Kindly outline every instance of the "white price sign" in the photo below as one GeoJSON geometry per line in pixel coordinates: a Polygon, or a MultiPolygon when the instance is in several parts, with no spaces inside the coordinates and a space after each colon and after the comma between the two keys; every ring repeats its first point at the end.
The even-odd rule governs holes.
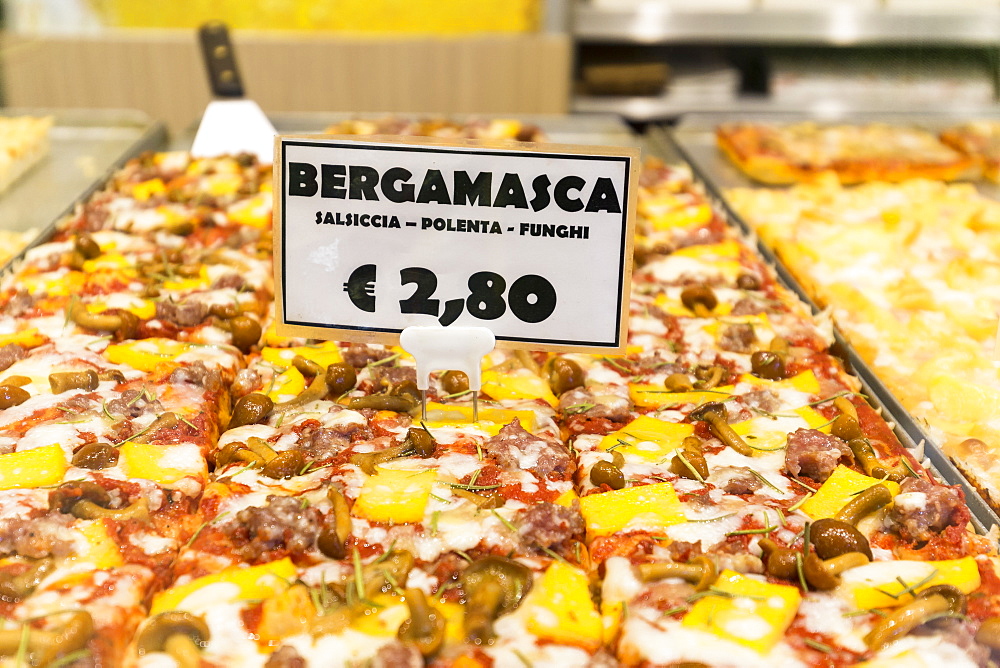
{"type": "Polygon", "coordinates": [[[468,141],[459,144],[420,139],[307,136],[284,136],[276,138],[275,179],[275,257],[278,333],[332,339],[396,343],[400,332],[410,325],[485,326],[510,347],[555,350],[624,351],[627,323],[638,154],[637,149],[551,145],[499,145],[468,141]]]}

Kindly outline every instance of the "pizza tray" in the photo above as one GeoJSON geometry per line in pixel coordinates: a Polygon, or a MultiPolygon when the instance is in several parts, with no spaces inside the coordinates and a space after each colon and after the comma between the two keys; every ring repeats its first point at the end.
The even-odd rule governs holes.
{"type": "MultiPolygon", "coordinates": [[[[49,134],[50,149],[44,157],[0,196],[0,228],[21,232],[34,228],[41,231],[28,247],[35,247],[51,238],[57,222],[104,184],[113,172],[131,158],[145,151],[161,148],[166,143],[166,130],[162,123],[152,121],[142,112],[123,110],[55,110],[10,108],[1,110],[4,116],[27,115],[53,117],[54,122],[49,134]]],[[[1,270],[6,272],[23,254],[22,250],[1,270]]]]}
{"type": "MultiPolygon", "coordinates": [[[[918,127],[936,135],[946,128],[975,119],[1000,120],[998,108],[958,107],[937,113],[900,111],[889,112],[844,110],[833,108],[824,112],[785,111],[713,112],[696,112],[683,115],[671,132],[674,141],[687,160],[694,165],[720,190],[742,187],[770,188],[787,186],[771,186],[752,180],[729,161],[716,145],[715,129],[719,124],[737,122],[756,122],[780,125],[809,121],[827,123],[861,124],[880,123],[918,127]]],[[[1000,184],[982,179],[971,179],[981,193],[993,199],[1000,200],[1000,184]]]]}
{"type": "MultiPolygon", "coordinates": [[[[671,132],[657,127],[650,131],[651,143],[659,150],[679,156],[691,166],[696,181],[702,184],[715,209],[722,213],[729,223],[739,228],[777,274],[780,281],[801,298],[817,316],[822,311],[769,247],[760,241],[747,222],[731,208],[723,195],[723,189],[733,187],[764,187],[739,173],[715,147],[714,127],[717,123],[737,120],[760,120],[766,122],[792,122],[809,119],[805,116],[770,114],[744,117],[733,114],[697,114],[671,132]]],[[[834,326],[835,352],[861,382],[867,400],[892,427],[901,444],[943,481],[961,487],[972,516],[972,522],[978,533],[985,534],[994,527],[1000,527],[1000,517],[918,422],[890,391],[838,329],[834,326]]],[[[900,114],[891,118],[885,115],[864,119],[853,115],[844,122],[897,122],[919,123],[916,116],[900,114]]],[[[963,118],[941,119],[939,128],[963,118]]]]}
{"type": "MultiPolygon", "coordinates": [[[[618,116],[602,114],[568,116],[564,115],[479,114],[454,114],[413,112],[333,113],[325,112],[302,112],[269,115],[279,134],[319,134],[332,124],[352,119],[375,120],[390,117],[396,117],[417,119],[443,117],[460,122],[480,118],[512,118],[527,123],[538,125],[552,142],[589,145],[636,146],[643,148],[643,142],[618,116]]],[[[176,138],[173,147],[179,149],[189,149],[195,132],[191,128],[176,138]]]]}

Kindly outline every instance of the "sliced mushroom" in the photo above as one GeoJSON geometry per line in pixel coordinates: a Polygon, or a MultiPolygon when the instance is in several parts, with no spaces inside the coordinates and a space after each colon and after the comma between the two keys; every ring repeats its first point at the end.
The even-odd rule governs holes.
{"type": "Polygon", "coordinates": [[[975,637],[976,641],[994,650],[1000,649],[1000,617],[991,617],[984,620],[980,627],[977,631],[975,637]]]}
{"type": "Polygon", "coordinates": [[[574,361],[564,357],[554,357],[545,366],[545,373],[550,387],[554,395],[559,396],[565,392],[583,386],[586,376],[582,368],[574,361]]]}
{"type": "Polygon", "coordinates": [[[350,365],[343,362],[328,365],[325,374],[325,380],[330,396],[339,397],[354,388],[357,382],[357,374],[355,369],[350,365]]]}
{"type": "Polygon", "coordinates": [[[150,443],[160,429],[170,429],[176,426],[179,420],[175,413],[168,411],[161,414],[142,432],[135,436],[131,437],[131,441],[137,443],[150,443]]]}
{"type": "Polygon", "coordinates": [[[469,378],[463,371],[452,371],[444,372],[439,378],[442,388],[448,395],[457,395],[469,391],[469,378]]]}
{"type": "Polygon", "coordinates": [[[702,439],[691,436],[684,439],[679,453],[673,457],[670,467],[670,471],[679,476],[690,479],[698,479],[703,482],[709,475],[709,469],[704,455],[702,439]]]}
{"type": "Polygon", "coordinates": [[[689,416],[692,420],[708,422],[711,433],[726,445],[741,454],[748,457],[753,455],[753,451],[745,442],[732,428],[729,424],[725,407],[720,402],[708,402],[696,408],[689,416]]]}
{"type": "Polygon", "coordinates": [[[675,373],[670,375],[665,379],[664,384],[665,388],[671,392],[687,392],[692,390],[693,386],[690,378],[687,374],[681,373],[675,373]]]}
{"type": "Polygon", "coordinates": [[[54,570],[54,560],[50,557],[28,562],[26,570],[16,575],[12,575],[8,572],[0,573],[0,601],[11,603],[18,603],[32,593],[45,577],[54,570]]]}
{"type": "Polygon", "coordinates": [[[492,623],[500,616],[516,609],[532,586],[531,571],[524,565],[505,557],[491,555],[475,561],[462,573],[461,582],[466,599],[464,624],[465,634],[469,641],[478,644],[490,643],[495,636],[492,623]]]}
{"type": "Polygon", "coordinates": [[[90,443],[83,446],[74,453],[72,460],[73,466],[93,470],[101,470],[116,465],[119,457],[119,453],[118,449],[111,445],[106,443],[90,443]]]}
{"type": "Polygon", "coordinates": [[[892,500],[892,495],[888,487],[880,483],[874,485],[856,496],[837,512],[834,519],[854,525],[864,517],[888,505],[892,500]]]}
{"type": "Polygon", "coordinates": [[[919,593],[913,601],[898,608],[876,623],[875,627],[865,636],[865,642],[871,650],[878,651],[886,645],[904,636],[917,627],[939,616],[949,614],[959,615],[964,614],[966,606],[966,596],[952,585],[935,585],[919,593]]]}
{"type": "Polygon", "coordinates": [[[803,562],[803,574],[809,585],[819,590],[828,590],[833,589],[839,585],[840,580],[839,575],[844,571],[867,564],[871,561],[866,555],[860,552],[848,552],[824,561],[813,551],[806,556],[803,562]]]}
{"type": "Polygon", "coordinates": [[[439,650],[444,642],[446,625],[444,616],[433,607],[429,605],[423,591],[415,588],[407,588],[404,595],[409,611],[409,616],[398,629],[397,635],[400,640],[414,643],[424,657],[434,656],[439,650]]]}
{"type": "Polygon", "coordinates": [[[167,652],[181,668],[198,668],[201,664],[201,648],[206,645],[211,636],[208,626],[202,618],[184,611],[167,611],[153,617],[142,630],[138,638],[138,652],[140,656],[154,652],[167,652]]]}
{"type": "Polygon", "coordinates": [[[795,580],[798,576],[798,564],[801,559],[801,552],[779,545],[770,538],[762,538],[758,544],[762,551],[762,559],[767,575],[787,580],[795,580]]]}
{"type": "Polygon", "coordinates": [[[270,414],[274,407],[274,403],[267,395],[259,393],[250,393],[240,398],[235,404],[228,428],[232,429],[246,425],[259,424],[270,414]]]}
{"type": "Polygon", "coordinates": [[[416,455],[420,457],[430,457],[436,449],[436,442],[428,432],[421,428],[410,428],[404,440],[397,444],[383,450],[369,453],[356,453],[351,456],[349,461],[363,470],[367,475],[375,475],[377,465],[405,456],[416,455]]]}
{"type": "Polygon", "coordinates": [[[82,327],[99,331],[113,332],[116,339],[120,340],[134,337],[138,327],[139,321],[135,315],[127,311],[122,310],[115,314],[103,313],[95,314],[90,312],[85,305],[79,302],[74,302],[69,309],[68,316],[71,321],[82,327]]]}
{"type": "Polygon", "coordinates": [[[717,569],[715,564],[708,556],[702,555],[693,559],[687,563],[665,562],[645,563],[638,566],[639,577],[644,583],[668,578],[679,578],[695,586],[696,591],[705,591],[714,583],[717,577],[717,569]]]}
{"type": "Polygon", "coordinates": [[[112,502],[110,494],[103,487],[91,481],[82,480],[82,481],[67,482],[59,486],[49,494],[49,510],[56,510],[61,513],[71,513],[75,505],[82,501],[97,505],[103,508],[109,508],[112,502]]]}
{"type": "Polygon", "coordinates": [[[900,466],[890,467],[879,459],[868,439],[862,438],[849,441],[848,446],[868,476],[900,482],[910,474],[900,466]]]}
{"type": "Polygon", "coordinates": [[[780,380],[786,377],[786,371],[784,355],[771,351],[756,351],[751,356],[751,373],[755,376],[769,380],[780,380]]]}
{"type": "Polygon", "coordinates": [[[317,537],[317,548],[326,556],[332,559],[342,559],[347,556],[346,545],[352,526],[350,511],[346,500],[342,493],[335,487],[328,487],[327,497],[331,503],[331,509],[317,537]]]}
{"type": "Polygon", "coordinates": [[[681,294],[681,300],[682,304],[699,318],[704,318],[711,317],[711,312],[715,309],[718,304],[718,300],[712,288],[704,285],[696,285],[685,288],[681,294]]]}
{"type": "Polygon", "coordinates": [[[97,389],[100,380],[96,371],[92,369],[88,370],[61,372],[56,372],[49,375],[49,383],[53,394],[60,394],[69,390],[80,389],[90,391],[97,389]]]}
{"type": "Polygon", "coordinates": [[[729,372],[724,368],[716,364],[711,366],[699,366],[694,370],[694,374],[697,380],[695,384],[695,389],[706,390],[712,389],[718,386],[729,372]]]}
{"type": "Polygon", "coordinates": [[[849,523],[831,518],[824,518],[812,522],[810,529],[810,541],[818,556],[822,559],[829,559],[850,552],[859,552],[865,555],[869,560],[873,558],[869,541],[855,526],[849,523]]]}
{"type": "Polygon", "coordinates": [[[589,480],[595,487],[599,487],[604,484],[608,485],[612,490],[619,490],[625,487],[626,481],[623,473],[620,467],[611,462],[604,460],[600,460],[593,465],[590,471],[589,480]]]}
{"type": "Polygon", "coordinates": [[[365,589],[364,596],[370,599],[381,593],[391,591],[396,588],[397,584],[405,582],[414,565],[415,561],[413,554],[406,550],[393,550],[380,559],[363,567],[362,571],[365,589]]]}
{"type": "MultiPolygon", "coordinates": [[[[68,615],[68,619],[63,625],[52,630],[29,629],[27,633],[27,644],[28,658],[32,665],[47,666],[59,657],[82,649],[94,635],[94,624],[90,612],[75,610],[67,613],[55,613],[68,615]]],[[[13,656],[20,651],[24,638],[23,627],[0,631],[0,656],[13,656]]]]}
{"type": "Polygon", "coordinates": [[[19,405],[28,400],[31,396],[29,392],[18,386],[5,384],[0,386],[0,409],[4,409],[19,405]]]}
{"type": "Polygon", "coordinates": [[[289,479],[294,477],[303,473],[306,466],[306,462],[304,454],[298,450],[287,450],[277,454],[264,465],[261,471],[261,475],[276,479],[289,479]]]}
{"type": "Polygon", "coordinates": [[[323,399],[327,393],[328,387],[323,373],[316,375],[307,387],[297,396],[287,401],[273,405],[271,414],[280,414],[297,409],[308,403],[323,399]]]}

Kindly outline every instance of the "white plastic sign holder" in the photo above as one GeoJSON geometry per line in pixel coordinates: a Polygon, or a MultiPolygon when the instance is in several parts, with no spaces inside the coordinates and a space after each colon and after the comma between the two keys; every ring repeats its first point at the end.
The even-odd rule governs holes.
{"type": "Polygon", "coordinates": [[[421,391],[421,417],[426,420],[426,398],[431,371],[456,370],[466,372],[473,401],[473,421],[478,422],[478,393],[481,388],[481,359],[495,348],[495,337],[490,329],[482,327],[409,326],[400,334],[400,345],[416,359],[417,388],[421,391]]]}

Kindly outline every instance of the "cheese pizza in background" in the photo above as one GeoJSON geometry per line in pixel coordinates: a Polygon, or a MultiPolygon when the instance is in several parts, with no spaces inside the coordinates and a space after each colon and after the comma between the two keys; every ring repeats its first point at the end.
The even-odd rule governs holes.
{"type": "Polygon", "coordinates": [[[920,128],[874,123],[862,125],[823,125],[812,121],[785,125],[758,123],[725,123],[717,127],[716,137],[719,148],[734,164],[753,180],[772,185],[782,185],[811,181],[824,172],[833,172],[844,185],[871,181],[898,181],[918,177],[950,181],[975,175],[978,161],[942,143],[934,134],[920,128]]]}
{"type": "Polygon", "coordinates": [[[858,383],[829,352],[831,329],[777,282],[772,271],[708,205],[687,170],[650,162],[642,174],[628,350],[622,357],[495,350],[484,362],[479,422],[471,422],[471,396],[462,373],[435,375],[426,420],[420,420],[413,359],[397,347],[280,338],[273,330],[269,176],[245,157],[198,160],[176,153],[149,155],[130,163],[0,284],[0,666],[376,666],[496,667],[517,666],[713,666],[982,665],[1000,642],[1000,590],[995,536],[976,536],[960,490],[937,482],[860,395],[858,383]]]}
{"type": "Polygon", "coordinates": [[[949,146],[974,159],[981,164],[985,178],[995,182],[1000,182],[1000,121],[990,120],[978,120],[955,126],[942,131],[940,136],[942,141],[949,146]]]}
{"type": "Polygon", "coordinates": [[[891,390],[997,506],[1000,495],[1000,474],[994,449],[1000,445],[1000,378],[997,374],[997,317],[1000,301],[996,288],[1000,274],[1000,204],[977,193],[972,185],[913,180],[894,185],[876,183],[845,189],[831,179],[786,190],[735,189],[726,193],[735,208],[774,249],[818,303],[831,309],[835,322],[891,390]]]}

